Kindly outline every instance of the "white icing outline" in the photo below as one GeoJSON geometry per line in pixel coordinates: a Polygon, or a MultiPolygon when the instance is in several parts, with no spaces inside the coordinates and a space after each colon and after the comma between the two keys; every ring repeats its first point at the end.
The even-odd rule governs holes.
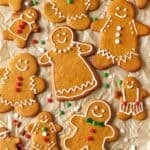
{"type": "Polygon", "coordinates": [[[0,78],[0,85],[4,85],[5,84],[7,79],[9,79],[9,75],[10,73],[8,68],[4,68],[5,71],[2,78],[0,78]]]}
{"type": "Polygon", "coordinates": [[[30,83],[29,83],[31,87],[30,89],[34,94],[38,94],[38,92],[36,88],[36,84],[35,80],[36,76],[34,75],[33,74],[30,78],[30,83]]]}
{"type": "Polygon", "coordinates": [[[9,132],[10,131],[3,131],[1,132],[0,133],[0,140],[2,140],[6,138],[9,132]]]}
{"type": "MultiPolygon", "coordinates": [[[[69,122],[70,124],[74,129],[70,136],[69,136],[65,138],[64,137],[63,146],[64,146],[66,150],[71,150],[67,148],[66,144],[66,140],[72,138],[73,138],[76,133],[78,129],[72,122],[72,119],[76,116],[82,117],[86,118],[87,116],[88,111],[90,106],[94,103],[97,102],[105,104],[105,106],[107,106],[109,113],[108,119],[104,122],[104,125],[111,128],[113,132],[113,135],[112,136],[108,136],[104,138],[102,145],[102,150],[105,150],[104,144],[105,146],[105,142],[107,142],[107,139],[112,138],[115,136],[115,131],[112,127],[112,126],[107,124],[111,118],[111,113],[110,106],[105,102],[101,100],[95,100],[90,103],[89,104],[87,107],[84,115],[75,115],[75,114],[70,118],[69,122]]],[[[88,145],[85,145],[85,146],[80,149],[80,150],[84,150],[83,148],[87,148],[86,150],[89,150],[88,145]]]]}

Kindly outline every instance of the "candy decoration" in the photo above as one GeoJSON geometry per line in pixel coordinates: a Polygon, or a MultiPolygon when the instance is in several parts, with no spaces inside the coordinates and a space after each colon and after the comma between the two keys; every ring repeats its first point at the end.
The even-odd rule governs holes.
{"type": "Polygon", "coordinates": [[[68,5],[69,4],[72,4],[73,2],[73,0],[67,0],[68,5]]]}
{"type": "Polygon", "coordinates": [[[49,130],[48,129],[47,127],[42,127],[42,131],[44,132],[49,130]]]}
{"type": "Polygon", "coordinates": [[[92,136],[88,136],[87,139],[87,141],[93,141],[93,137],[92,136]]]}
{"type": "Polygon", "coordinates": [[[59,113],[60,116],[65,114],[66,113],[62,110],[60,110],[59,113]]]}
{"type": "Polygon", "coordinates": [[[28,133],[25,133],[25,137],[28,139],[32,138],[30,137],[32,136],[28,133]]]}
{"type": "Polygon", "coordinates": [[[104,125],[105,127],[104,122],[101,122],[95,121],[91,118],[88,118],[87,117],[86,122],[93,125],[94,126],[104,127],[104,125]]]}
{"type": "Polygon", "coordinates": [[[107,83],[104,83],[103,86],[103,87],[107,89],[111,86],[107,83]]]}
{"type": "Polygon", "coordinates": [[[47,99],[48,103],[52,103],[54,101],[50,98],[47,99]]]}
{"type": "Polygon", "coordinates": [[[92,128],[90,129],[90,133],[96,133],[96,130],[92,128]]]}
{"type": "Polygon", "coordinates": [[[70,102],[66,102],[66,106],[67,108],[71,107],[71,103],[70,102]]]}
{"type": "Polygon", "coordinates": [[[32,44],[37,44],[38,42],[35,38],[33,41],[32,39],[32,44]]]}
{"type": "Polygon", "coordinates": [[[48,137],[44,137],[44,141],[47,142],[49,142],[49,138],[48,137]]]}
{"type": "Polygon", "coordinates": [[[118,80],[118,84],[121,85],[122,85],[122,80],[118,80]]]}
{"type": "Polygon", "coordinates": [[[104,77],[108,77],[109,75],[109,73],[105,72],[103,72],[102,76],[104,77]]]}

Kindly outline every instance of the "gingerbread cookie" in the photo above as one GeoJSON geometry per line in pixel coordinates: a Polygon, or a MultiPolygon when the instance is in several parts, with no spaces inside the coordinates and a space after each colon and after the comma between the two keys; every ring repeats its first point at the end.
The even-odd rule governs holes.
{"type": "Polygon", "coordinates": [[[0,129],[0,149],[3,150],[18,150],[17,145],[21,143],[21,142],[20,138],[15,137],[8,135],[10,134],[8,130],[6,128],[2,127],[0,129]]]}
{"type": "Polygon", "coordinates": [[[133,119],[141,120],[145,119],[147,114],[146,115],[146,110],[144,108],[143,99],[150,95],[148,93],[148,92],[141,88],[141,86],[138,80],[133,77],[129,77],[125,78],[122,85],[122,89],[121,91],[117,91],[116,98],[120,98],[120,102],[119,111],[117,115],[121,120],[126,120],[130,118],[131,117],[135,118],[133,119]]]}
{"type": "Polygon", "coordinates": [[[57,150],[61,149],[59,147],[57,135],[62,129],[62,127],[56,123],[54,123],[54,120],[52,114],[49,112],[42,112],[38,115],[37,120],[37,122],[35,123],[30,124],[25,130],[31,134],[31,143],[30,150],[37,150],[35,149],[42,150],[57,150]]]}
{"type": "Polygon", "coordinates": [[[64,139],[64,147],[68,150],[103,150],[105,149],[104,146],[106,142],[116,140],[118,136],[118,129],[110,125],[108,125],[108,122],[111,118],[111,111],[109,106],[106,102],[99,100],[94,100],[88,105],[85,115],[74,115],[72,116],[70,122],[72,128],[73,126],[73,130],[71,134],[72,135],[70,135],[64,139]]]}
{"type": "Polygon", "coordinates": [[[39,109],[39,103],[34,99],[36,95],[42,92],[45,88],[45,83],[43,79],[39,77],[35,76],[38,70],[38,65],[36,59],[31,55],[27,53],[23,53],[17,55],[13,58],[10,60],[9,67],[7,68],[0,68],[0,112],[2,113],[10,111],[14,109],[21,115],[27,117],[33,116],[37,114],[39,109]]]}
{"type": "Polygon", "coordinates": [[[56,23],[58,23],[66,21],[68,26],[69,26],[74,29],[78,30],[82,30],[87,29],[90,25],[91,20],[90,19],[88,15],[88,11],[92,11],[98,8],[99,4],[99,0],[61,0],[61,2],[60,4],[60,0],[51,0],[51,2],[47,2],[44,4],[44,8],[43,13],[46,18],[51,22],[56,23]]]}
{"type": "Polygon", "coordinates": [[[21,9],[22,1],[23,0],[0,0],[0,5],[5,5],[10,7],[15,11],[17,11],[21,9]]]}
{"type": "Polygon", "coordinates": [[[12,22],[8,29],[4,30],[3,35],[4,40],[11,40],[15,41],[16,45],[20,48],[22,48],[26,47],[27,41],[29,37],[32,32],[37,32],[39,28],[38,24],[36,23],[38,18],[38,12],[35,8],[29,7],[31,8],[28,8],[15,19],[12,22]]]}
{"type": "Polygon", "coordinates": [[[148,0],[135,0],[136,6],[139,8],[145,8],[146,4],[147,6],[148,0]]]}
{"type": "Polygon", "coordinates": [[[96,21],[91,24],[91,29],[95,31],[100,32],[99,48],[97,52],[91,59],[93,65],[98,69],[105,69],[114,65],[115,64],[124,69],[131,72],[136,71],[140,68],[142,64],[138,51],[138,37],[150,34],[150,28],[147,26],[135,20],[136,14],[135,16],[135,11],[133,5],[129,2],[125,0],[112,0],[108,6],[106,17],[102,19],[96,21]]]}

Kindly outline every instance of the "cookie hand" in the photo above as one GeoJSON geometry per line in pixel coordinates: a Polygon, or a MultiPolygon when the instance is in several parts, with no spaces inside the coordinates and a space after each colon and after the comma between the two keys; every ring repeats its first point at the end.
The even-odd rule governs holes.
{"type": "Polygon", "coordinates": [[[56,127],[57,132],[59,132],[63,129],[62,126],[58,125],[60,124],[55,124],[55,129],[56,127]]]}
{"type": "Polygon", "coordinates": [[[141,100],[149,96],[150,95],[146,90],[142,89],[140,89],[140,96],[141,100]]]}
{"type": "Polygon", "coordinates": [[[90,6],[88,8],[89,12],[90,11],[94,10],[98,8],[100,4],[99,0],[90,0],[90,6]]]}
{"type": "Polygon", "coordinates": [[[76,126],[80,124],[77,124],[80,122],[82,118],[80,116],[74,115],[73,116],[71,120],[71,123],[76,126]]]}
{"type": "Polygon", "coordinates": [[[34,23],[33,25],[32,23],[32,31],[34,32],[38,32],[40,28],[39,25],[38,25],[34,23]]]}

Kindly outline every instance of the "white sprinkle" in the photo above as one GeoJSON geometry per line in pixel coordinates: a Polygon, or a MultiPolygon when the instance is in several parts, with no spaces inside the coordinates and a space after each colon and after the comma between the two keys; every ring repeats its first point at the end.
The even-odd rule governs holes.
{"type": "Polygon", "coordinates": [[[131,145],[131,146],[130,150],[136,150],[136,146],[135,145],[131,145]]]}
{"type": "Polygon", "coordinates": [[[124,140],[123,140],[125,143],[128,142],[128,138],[124,138],[124,140]]]}
{"type": "Polygon", "coordinates": [[[120,129],[120,131],[123,135],[125,132],[125,130],[124,129],[120,129]]]}
{"type": "Polygon", "coordinates": [[[116,29],[117,31],[121,31],[122,29],[122,27],[121,26],[117,26],[116,29]]]}
{"type": "Polygon", "coordinates": [[[40,51],[42,53],[46,51],[44,48],[38,47],[38,51],[40,51]]]}

